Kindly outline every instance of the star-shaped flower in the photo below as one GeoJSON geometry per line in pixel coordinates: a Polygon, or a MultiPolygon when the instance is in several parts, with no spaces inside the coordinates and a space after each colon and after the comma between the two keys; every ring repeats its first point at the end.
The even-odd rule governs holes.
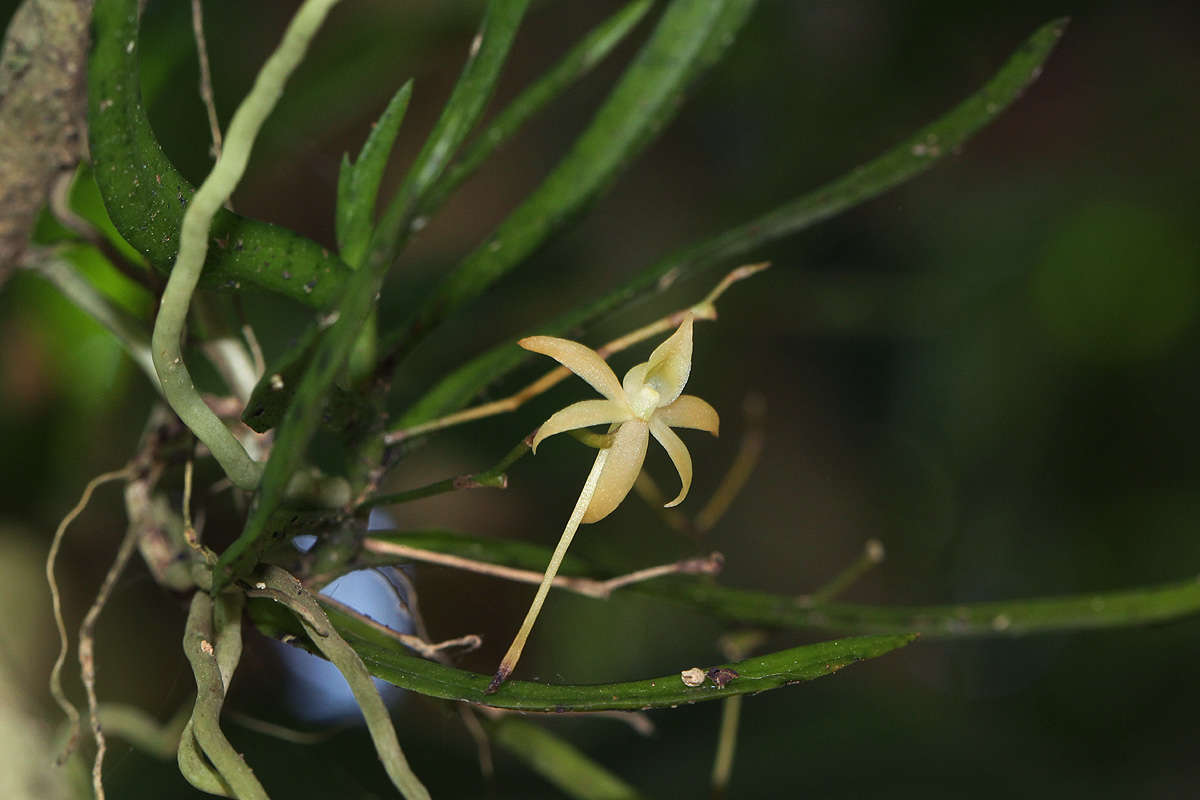
{"type": "Polygon", "coordinates": [[[553,414],[537,431],[531,446],[534,450],[544,439],[558,433],[601,424],[610,425],[611,444],[600,451],[546,569],[525,618],[485,692],[496,692],[513,672],[572,539],[581,523],[601,520],[614,510],[627,495],[641,470],[651,434],[662,444],[678,470],[683,486],[678,496],[666,506],[675,506],[685,498],[693,478],[690,452],[671,428],[686,427],[718,433],[719,418],[712,406],[697,397],[681,394],[691,370],[693,318],[689,313],[674,334],[655,349],[648,360],[631,368],[621,383],[599,353],[577,342],[549,336],[528,337],[518,342],[523,348],[552,357],[594,387],[605,399],[580,401],[553,414]]]}
{"type": "Polygon", "coordinates": [[[594,523],[610,514],[628,494],[641,470],[651,434],[664,447],[678,471],[683,486],[677,497],[665,506],[672,507],[683,501],[689,491],[693,472],[691,454],[672,427],[692,428],[718,434],[719,416],[710,404],[695,396],[681,394],[691,371],[693,318],[689,313],[677,330],[651,353],[649,360],[630,369],[620,383],[612,369],[597,352],[577,342],[549,336],[532,336],[519,341],[522,348],[552,357],[595,388],[605,399],[579,401],[555,413],[539,428],[531,445],[534,451],[543,440],[555,434],[606,423],[613,438],[593,495],[581,522],[594,523]]]}

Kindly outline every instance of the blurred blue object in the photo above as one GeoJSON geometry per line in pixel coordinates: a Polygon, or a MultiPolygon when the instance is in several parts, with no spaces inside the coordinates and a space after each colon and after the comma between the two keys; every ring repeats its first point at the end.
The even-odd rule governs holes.
{"type": "MultiPolygon", "coordinates": [[[[286,701],[292,714],[301,721],[312,723],[335,723],[360,719],[359,709],[345,680],[333,665],[296,647],[273,641],[287,675],[286,701]]],[[[398,632],[413,633],[412,621],[400,598],[407,599],[403,588],[391,582],[382,572],[375,570],[360,570],[338,578],[323,589],[322,593],[364,614],[398,632]]],[[[375,682],[389,708],[399,701],[405,691],[376,678],[375,682]]],[[[371,512],[368,529],[394,527],[386,513],[377,509],[371,512]]],[[[302,551],[310,549],[315,542],[315,537],[304,536],[294,539],[295,546],[302,551]]]]}

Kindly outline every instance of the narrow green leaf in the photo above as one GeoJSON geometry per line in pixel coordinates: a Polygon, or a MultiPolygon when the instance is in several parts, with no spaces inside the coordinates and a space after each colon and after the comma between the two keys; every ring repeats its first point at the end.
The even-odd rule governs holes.
{"type": "Polygon", "coordinates": [[[384,340],[383,349],[392,365],[446,317],[520,263],[594,199],[676,113],[682,91],[734,37],[755,0],[675,0],[664,13],[655,30],[583,134],[544,182],[437,286],[410,318],[384,340]]]}
{"type": "Polygon", "coordinates": [[[303,464],[308,445],[321,422],[331,386],[342,371],[364,321],[374,306],[376,292],[371,282],[363,283],[364,270],[358,270],[351,277],[350,290],[342,298],[332,317],[336,321],[319,339],[293,397],[288,403],[256,496],[242,533],[222,554],[214,570],[214,591],[218,591],[232,579],[246,575],[257,562],[263,550],[272,543],[266,533],[271,519],[285,498],[291,478],[303,464]]]}
{"type": "Polygon", "coordinates": [[[263,472],[260,489],[240,536],[222,553],[214,572],[214,590],[218,590],[233,578],[247,575],[271,541],[265,536],[269,523],[284,499],[290,479],[302,463],[310,441],[320,423],[330,387],[343,370],[367,318],[374,309],[383,278],[407,234],[407,226],[417,202],[441,172],[477,118],[491,92],[529,0],[491,0],[464,70],[430,137],[374,232],[364,268],[353,271],[335,311],[323,319],[329,326],[320,338],[292,399],[281,398],[287,409],[269,460],[263,472]]]}
{"type": "Polygon", "coordinates": [[[393,146],[405,116],[412,92],[411,79],[398,90],[368,136],[356,161],[351,163],[348,154],[344,154],[339,174],[335,223],[337,241],[343,261],[356,268],[365,256],[370,239],[378,190],[393,146]]]}
{"type": "MultiPolygon", "coordinates": [[[[93,14],[93,41],[88,67],[88,136],[95,177],[111,220],[122,236],[159,271],[167,273],[175,261],[184,211],[195,190],[169,160],[158,143],[141,103],[138,47],[138,0],[97,0],[93,14]]],[[[344,286],[350,268],[318,244],[284,228],[242,217],[222,209],[214,218],[209,231],[209,245],[200,286],[221,290],[238,289],[244,284],[255,285],[317,308],[330,307],[344,286]]]]}
{"type": "Polygon", "coordinates": [[[857,632],[877,632],[914,631],[931,638],[991,636],[1019,636],[1027,634],[1131,626],[1175,620],[1200,613],[1200,580],[1191,579],[1128,590],[962,604],[914,606],[877,606],[843,603],[805,605],[802,599],[677,580],[645,591],[702,609],[726,619],[752,624],[857,632]]]}
{"type": "Polygon", "coordinates": [[[167,722],[161,723],[152,715],[136,705],[120,703],[101,703],[97,710],[101,725],[106,735],[121,738],[139,750],[158,759],[167,760],[175,759],[185,725],[190,718],[191,706],[184,706],[167,722]]]}
{"type": "MultiPolygon", "coordinates": [[[[331,606],[322,604],[331,623],[359,655],[372,675],[401,687],[433,697],[525,711],[559,711],[643,710],[724,698],[736,694],[756,693],[829,675],[855,662],[877,657],[914,641],[915,635],[868,636],[829,641],[786,650],[733,663],[699,665],[703,670],[729,668],[738,674],[721,689],[710,678],[693,688],[683,684],[679,672],[647,680],[597,685],[560,685],[510,680],[495,694],[484,694],[492,676],[468,672],[419,658],[385,633],[331,606]]],[[[250,601],[251,615],[262,629],[275,635],[290,633],[299,637],[291,642],[315,653],[318,649],[302,633],[294,618],[283,616],[261,600],[250,601]]],[[[681,671],[698,665],[680,664],[681,671]]]]}
{"type": "MultiPolygon", "coordinates": [[[[642,297],[687,276],[730,263],[761,246],[804,229],[885,192],[922,173],[950,153],[955,152],[1018,98],[1039,74],[1067,24],[1064,18],[1043,25],[1019,48],[984,87],[947,114],[922,129],[897,146],[847,174],[776,209],[700,243],[673,253],[595,302],[563,314],[536,327],[537,333],[560,334],[588,323],[638,297],[642,297]]],[[[516,346],[515,339],[492,348],[443,378],[402,415],[396,426],[403,428],[424,422],[463,407],[486,386],[502,377],[529,357],[529,353],[516,346]]]]}
{"type": "MultiPolygon", "coordinates": [[[[1200,579],[1189,579],[1126,590],[964,604],[912,606],[881,606],[834,602],[817,604],[804,596],[787,596],[722,586],[705,578],[670,577],[633,585],[620,589],[681,603],[736,623],[803,629],[819,629],[850,633],[886,633],[915,632],[927,637],[1016,636],[1035,633],[1129,626],[1168,621],[1200,614],[1200,579]]],[[[540,571],[551,555],[549,549],[534,544],[432,530],[407,532],[372,531],[372,538],[497,564],[540,571]]],[[[610,577],[575,554],[563,563],[562,574],[599,578],[610,577]]],[[[370,565],[395,564],[397,560],[371,556],[370,565]]]]}
{"type": "MultiPolygon", "coordinates": [[[[339,174],[335,218],[337,239],[342,258],[348,265],[357,268],[365,256],[371,235],[377,194],[393,146],[404,119],[412,92],[411,79],[397,91],[366,139],[356,162],[351,162],[348,155],[344,153],[339,174]]],[[[273,364],[256,386],[241,420],[261,434],[277,426],[294,395],[295,388],[308,366],[320,340],[318,335],[322,329],[319,324],[312,326],[273,364]]],[[[328,427],[341,430],[352,425],[366,412],[366,402],[336,386],[330,387],[329,405],[322,416],[328,427]]]]}
{"type": "Polygon", "coordinates": [[[421,215],[429,216],[503,144],[527,121],[574,83],[586,75],[616,47],[653,6],[653,0],[633,0],[598,26],[568,52],[557,64],[517,97],[466,147],[464,152],[433,187],[421,208],[421,215]]]}
{"type": "Polygon", "coordinates": [[[488,728],[492,741],[514,754],[566,795],[575,800],[636,800],[641,796],[634,788],[593,760],[569,743],[535,724],[507,716],[488,728]]]}
{"type": "Polygon", "coordinates": [[[407,237],[420,203],[443,172],[478,119],[491,95],[530,0],[490,0],[463,71],[434,128],[380,220],[372,237],[369,261],[373,273],[382,276],[390,266],[407,237]]]}

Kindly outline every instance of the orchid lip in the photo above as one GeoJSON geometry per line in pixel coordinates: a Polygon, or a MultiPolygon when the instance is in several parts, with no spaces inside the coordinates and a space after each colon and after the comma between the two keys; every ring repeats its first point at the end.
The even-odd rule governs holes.
{"type": "Polygon", "coordinates": [[[661,394],[650,386],[643,386],[636,394],[628,398],[629,405],[636,416],[644,421],[648,421],[650,417],[659,406],[661,394]]]}
{"type": "Polygon", "coordinates": [[[716,434],[719,420],[711,406],[697,397],[681,394],[691,371],[692,316],[688,316],[676,331],[653,351],[648,361],[633,366],[619,383],[609,364],[597,352],[580,343],[549,336],[526,337],[518,343],[525,348],[551,357],[595,388],[605,400],[583,400],[554,413],[536,433],[531,445],[535,449],[545,438],[564,432],[607,423],[614,440],[606,449],[598,482],[591,487],[585,511],[575,524],[598,522],[614,510],[627,495],[640,471],[650,434],[666,449],[680,476],[681,492],[667,506],[675,506],[686,497],[692,478],[692,459],[685,445],[671,429],[672,425],[700,429],[716,434]]]}

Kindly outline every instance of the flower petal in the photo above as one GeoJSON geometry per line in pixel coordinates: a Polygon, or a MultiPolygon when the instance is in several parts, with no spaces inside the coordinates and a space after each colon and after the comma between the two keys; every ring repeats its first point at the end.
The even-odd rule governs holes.
{"type": "Polygon", "coordinates": [[[656,416],[651,420],[650,431],[667,452],[675,466],[681,479],[682,487],[678,496],[673,500],[667,503],[663,507],[674,507],[683,501],[687,495],[692,481],[693,471],[692,462],[689,451],[683,441],[660,419],[656,416]]]}
{"type": "Polygon", "coordinates": [[[649,368],[649,363],[643,362],[629,369],[625,375],[622,382],[622,387],[627,399],[637,397],[645,383],[646,374],[649,368]]]}
{"type": "Polygon", "coordinates": [[[645,383],[660,394],[659,406],[665,406],[679,397],[690,374],[692,355],[693,327],[693,316],[689,313],[674,334],[658,346],[652,353],[648,362],[648,369],[644,377],[645,383]]]}
{"type": "Polygon", "coordinates": [[[532,442],[531,447],[534,453],[541,442],[548,437],[563,432],[600,424],[622,423],[630,418],[628,411],[618,404],[606,399],[580,401],[566,407],[555,413],[539,427],[532,442]]]}
{"type": "Polygon", "coordinates": [[[568,369],[587,382],[603,396],[617,403],[625,404],[620,383],[611,368],[598,353],[584,345],[570,340],[547,336],[533,336],[521,339],[517,344],[528,350],[552,357],[568,369]]]}
{"type": "Polygon", "coordinates": [[[715,435],[719,435],[719,417],[717,412],[710,404],[698,397],[691,395],[681,395],[673,403],[657,410],[653,417],[672,427],[680,427],[703,430],[715,435]]]}
{"type": "Polygon", "coordinates": [[[581,522],[588,523],[599,521],[612,512],[628,494],[641,470],[649,440],[647,424],[639,420],[632,420],[620,425],[616,431],[612,446],[607,450],[608,454],[591,501],[581,522]]]}

